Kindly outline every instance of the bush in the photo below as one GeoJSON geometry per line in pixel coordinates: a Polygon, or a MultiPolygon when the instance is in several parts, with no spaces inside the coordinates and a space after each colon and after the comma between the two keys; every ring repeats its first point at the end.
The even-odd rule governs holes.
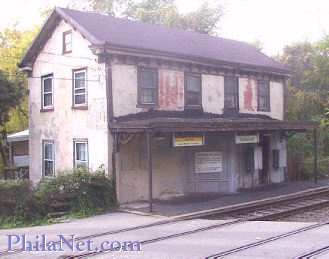
{"type": "Polygon", "coordinates": [[[57,177],[46,179],[39,183],[35,194],[41,209],[45,213],[54,212],[62,208],[71,212],[86,215],[90,215],[100,211],[104,211],[116,205],[114,188],[111,180],[105,176],[104,172],[100,172],[90,173],[82,169],[74,171],[68,171],[60,173],[57,177]]]}
{"type": "Polygon", "coordinates": [[[40,216],[37,204],[33,194],[33,190],[31,182],[24,180],[0,180],[0,215],[1,219],[11,217],[15,221],[21,221],[32,220],[32,219],[40,216]]]}
{"type": "Polygon", "coordinates": [[[105,176],[104,172],[100,171],[93,173],[81,170],[70,172],[64,172],[55,178],[43,179],[34,190],[31,182],[24,180],[0,180],[0,226],[10,228],[20,226],[33,225],[48,222],[47,217],[49,213],[63,211],[73,213],[79,216],[86,216],[107,210],[116,205],[115,195],[115,191],[113,187],[112,181],[105,176]]]}

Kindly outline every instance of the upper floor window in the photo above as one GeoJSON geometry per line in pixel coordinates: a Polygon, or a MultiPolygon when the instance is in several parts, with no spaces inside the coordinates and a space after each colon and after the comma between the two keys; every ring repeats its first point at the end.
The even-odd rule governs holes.
{"type": "Polygon", "coordinates": [[[71,53],[72,51],[72,31],[70,30],[71,31],[67,31],[63,33],[63,54],[71,53]]]}
{"type": "Polygon", "coordinates": [[[267,80],[258,80],[257,84],[258,88],[258,110],[261,111],[270,111],[270,94],[269,81],[267,80]]]}
{"type": "Polygon", "coordinates": [[[87,70],[85,69],[80,69],[78,70],[74,70],[73,73],[73,107],[82,106],[86,106],[87,104],[87,70]]]}
{"type": "Polygon", "coordinates": [[[55,172],[55,157],[54,142],[50,140],[44,140],[43,143],[43,175],[47,177],[49,177],[54,176],[55,172]]]}
{"type": "Polygon", "coordinates": [[[43,110],[52,109],[53,107],[54,94],[53,91],[53,75],[51,74],[49,75],[43,76],[41,77],[42,89],[42,108],[43,110]]]}
{"type": "Polygon", "coordinates": [[[158,73],[157,69],[145,68],[138,68],[138,103],[144,105],[153,105],[157,104],[158,100],[158,73]]]}
{"type": "Polygon", "coordinates": [[[224,108],[227,109],[231,109],[238,110],[239,105],[238,90],[238,78],[236,77],[230,77],[226,76],[224,80],[224,108]]]}
{"type": "Polygon", "coordinates": [[[188,106],[201,106],[202,101],[202,97],[201,76],[202,75],[196,74],[187,73],[186,75],[185,73],[185,105],[188,106]]]}
{"type": "Polygon", "coordinates": [[[74,167],[77,168],[88,168],[88,141],[86,140],[74,140],[74,167]]]}

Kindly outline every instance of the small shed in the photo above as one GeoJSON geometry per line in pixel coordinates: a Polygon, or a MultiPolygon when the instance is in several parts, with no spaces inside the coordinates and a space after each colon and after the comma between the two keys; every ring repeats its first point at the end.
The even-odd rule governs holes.
{"type": "Polygon", "coordinates": [[[29,172],[29,130],[23,130],[25,131],[18,132],[7,136],[7,141],[9,145],[10,151],[9,159],[10,167],[5,171],[7,171],[6,175],[10,178],[28,178],[29,172]]]}

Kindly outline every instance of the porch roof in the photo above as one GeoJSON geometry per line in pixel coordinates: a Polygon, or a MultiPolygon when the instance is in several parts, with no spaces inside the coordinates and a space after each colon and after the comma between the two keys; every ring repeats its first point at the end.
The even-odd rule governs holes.
{"type": "Polygon", "coordinates": [[[110,123],[111,132],[121,132],[126,133],[142,132],[148,130],[153,130],[157,132],[227,132],[231,131],[235,132],[258,131],[273,131],[275,130],[300,132],[314,129],[318,127],[318,123],[314,122],[298,121],[284,121],[272,119],[266,115],[250,114],[237,114],[233,116],[229,116],[200,112],[190,111],[192,112],[170,112],[153,111],[149,112],[143,112],[120,117],[110,123]]]}

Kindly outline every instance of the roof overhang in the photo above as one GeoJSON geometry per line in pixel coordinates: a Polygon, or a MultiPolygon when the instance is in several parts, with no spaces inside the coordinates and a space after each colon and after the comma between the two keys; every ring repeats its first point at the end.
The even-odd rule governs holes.
{"type": "Polygon", "coordinates": [[[279,131],[302,132],[315,129],[318,127],[318,123],[314,122],[296,121],[261,120],[253,119],[230,120],[222,119],[183,119],[163,118],[161,119],[139,120],[132,120],[124,122],[113,122],[110,124],[110,128],[113,133],[136,133],[151,130],[155,132],[232,132],[269,131],[279,131]]]}
{"type": "Polygon", "coordinates": [[[8,135],[7,138],[7,142],[11,143],[14,142],[28,141],[29,139],[29,130],[26,130],[12,134],[8,135]]]}

